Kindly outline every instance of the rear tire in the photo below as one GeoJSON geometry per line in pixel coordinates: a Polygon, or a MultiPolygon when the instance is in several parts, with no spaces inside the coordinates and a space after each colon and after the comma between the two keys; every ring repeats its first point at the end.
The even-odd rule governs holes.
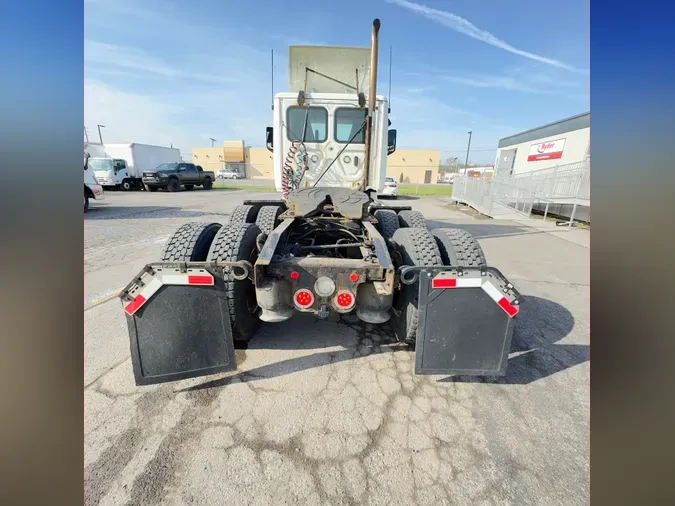
{"type": "MultiPolygon", "coordinates": [[[[442,266],[443,262],[438,247],[434,238],[428,230],[419,228],[401,228],[394,233],[393,239],[402,259],[402,265],[419,266],[442,266]]],[[[419,280],[410,285],[402,284],[395,298],[393,306],[398,313],[392,320],[395,335],[398,340],[413,345],[416,341],[419,319],[418,303],[419,295],[419,280]]]]}
{"type": "Polygon", "coordinates": [[[431,232],[435,239],[445,265],[450,266],[475,267],[487,264],[484,253],[478,242],[472,234],[462,229],[444,228],[436,229],[431,232]]]}
{"type": "Polygon", "coordinates": [[[401,228],[416,228],[427,229],[426,221],[424,217],[421,212],[409,210],[399,211],[398,215],[399,223],[401,228]]]}
{"type": "Polygon", "coordinates": [[[283,210],[280,206],[263,206],[258,213],[255,223],[260,229],[262,233],[268,235],[279,225],[279,215],[282,214],[283,210]]]}
{"type": "Polygon", "coordinates": [[[209,178],[205,178],[203,182],[202,186],[204,190],[211,190],[213,185],[212,180],[209,178]]]}
{"type": "MultiPolygon", "coordinates": [[[[234,341],[249,341],[260,325],[255,286],[250,279],[236,280],[233,275],[231,267],[223,267],[223,273],[232,331],[234,341]]],[[[256,238],[260,234],[260,230],[256,224],[224,225],[218,232],[211,246],[208,256],[207,261],[215,261],[232,262],[242,260],[246,260],[255,265],[258,255],[256,244],[256,238]]]]}
{"type": "Polygon", "coordinates": [[[184,188],[188,191],[190,191],[194,189],[194,185],[185,185],[184,188]]]}
{"type": "Polygon", "coordinates": [[[399,220],[395,211],[387,209],[383,209],[381,210],[376,210],[373,215],[378,221],[378,230],[385,240],[390,240],[399,228],[399,220]]]}
{"type": "Polygon", "coordinates": [[[88,197],[85,192],[84,199],[84,213],[88,213],[87,212],[89,208],[89,197],[88,197]]]}
{"type": "Polygon", "coordinates": [[[222,227],[221,223],[191,222],[183,225],[169,238],[162,253],[161,261],[179,262],[196,261],[200,262],[206,261],[210,247],[217,233],[222,227]]]}
{"type": "Polygon", "coordinates": [[[175,179],[170,179],[167,186],[167,190],[170,192],[178,192],[180,189],[180,184],[178,180],[178,179],[173,178],[175,179]]]}
{"type": "Polygon", "coordinates": [[[255,223],[257,216],[257,208],[251,205],[240,205],[235,208],[230,217],[228,225],[241,225],[247,223],[255,223]]]}

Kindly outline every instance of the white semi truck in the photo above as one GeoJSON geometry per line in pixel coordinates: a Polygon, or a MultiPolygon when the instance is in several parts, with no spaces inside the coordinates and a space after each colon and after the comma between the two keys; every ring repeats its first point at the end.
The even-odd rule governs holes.
{"type": "Polygon", "coordinates": [[[115,188],[126,190],[143,187],[142,180],[143,171],[154,171],[161,163],[176,163],[182,161],[179,149],[159,146],[135,143],[125,144],[105,144],[105,156],[92,156],[89,160],[89,166],[97,180],[104,188],[115,188]]]}
{"type": "Polygon", "coordinates": [[[429,228],[424,215],[408,206],[388,206],[377,198],[385,183],[386,155],[395,149],[395,131],[388,130],[388,102],[376,93],[379,20],[374,20],[370,51],[350,48],[303,48],[290,50],[290,90],[274,98],[273,126],[267,128],[267,146],[274,154],[276,183],[283,200],[244,200],[231,214],[228,223],[204,221],[184,223],[168,240],[159,260],[145,266],[120,293],[129,331],[131,357],[136,384],[147,385],[236,370],[234,343],[251,340],[262,322],[273,325],[305,312],[322,319],[350,314],[369,325],[389,325],[395,339],[415,347],[415,374],[505,375],[514,322],[522,295],[498,270],[488,265],[480,245],[468,231],[452,227],[429,228]]]}

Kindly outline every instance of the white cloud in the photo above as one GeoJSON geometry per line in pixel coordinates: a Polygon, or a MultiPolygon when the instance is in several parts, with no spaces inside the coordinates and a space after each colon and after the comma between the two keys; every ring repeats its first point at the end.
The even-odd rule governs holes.
{"type": "Polygon", "coordinates": [[[223,72],[222,74],[211,74],[199,72],[196,65],[180,66],[174,66],[139,49],[91,40],[85,40],[85,64],[92,66],[95,71],[112,72],[116,71],[120,73],[134,71],[133,74],[149,74],[164,78],[184,78],[193,81],[208,82],[216,84],[225,84],[239,81],[236,76],[227,75],[223,72]]]}
{"type": "Polygon", "coordinates": [[[96,124],[106,125],[102,132],[104,142],[138,142],[168,146],[171,142],[176,147],[189,150],[191,142],[190,134],[180,127],[179,119],[184,110],[181,106],[150,97],[118,90],[100,82],[86,80],[84,90],[85,123],[89,130],[90,139],[97,137],[96,124]]]}
{"type": "Polygon", "coordinates": [[[518,49],[503,41],[487,31],[480,29],[464,18],[452,13],[436,9],[420,4],[404,0],[386,0],[390,2],[417,13],[432,21],[436,22],[457,32],[493,46],[500,48],[514,54],[559,68],[574,72],[588,73],[588,71],[574,67],[558,60],[546,57],[518,49]]]}
{"type": "Polygon", "coordinates": [[[549,93],[549,91],[535,89],[513,78],[504,76],[489,76],[477,79],[453,76],[446,76],[442,78],[447,81],[466,85],[477,88],[498,88],[513,91],[518,91],[530,93],[549,93]]]}

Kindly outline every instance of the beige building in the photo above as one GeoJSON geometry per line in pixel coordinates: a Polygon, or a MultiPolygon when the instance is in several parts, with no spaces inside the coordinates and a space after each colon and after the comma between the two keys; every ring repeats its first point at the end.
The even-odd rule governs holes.
{"type": "Polygon", "coordinates": [[[227,169],[235,171],[243,174],[243,165],[246,161],[244,141],[224,141],[222,147],[192,147],[192,162],[200,166],[205,170],[216,172],[225,168],[228,163],[227,169]]]}
{"type": "Polygon", "coordinates": [[[436,184],[440,163],[440,150],[404,149],[397,149],[395,152],[387,157],[387,176],[393,177],[398,183],[409,184],[436,184]]]}
{"type": "MultiPolygon", "coordinates": [[[[222,147],[192,147],[192,161],[207,170],[216,172],[225,168],[237,172],[248,179],[259,179],[270,180],[274,179],[273,154],[264,147],[246,147],[243,141],[225,141],[222,147]]],[[[407,184],[436,184],[440,161],[440,150],[399,149],[387,158],[387,176],[393,177],[397,182],[407,184]]]]}
{"type": "Polygon", "coordinates": [[[270,180],[274,179],[273,162],[273,153],[268,151],[266,147],[245,147],[245,154],[247,178],[254,179],[266,179],[270,180]]]}

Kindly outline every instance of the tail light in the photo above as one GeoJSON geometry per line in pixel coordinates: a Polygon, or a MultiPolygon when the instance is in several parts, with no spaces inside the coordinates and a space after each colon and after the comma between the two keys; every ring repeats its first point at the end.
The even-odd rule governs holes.
{"type": "Polygon", "coordinates": [[[355,302],[355,298],[353,294],[347,290],[339,291],[334,300],[337,306],[342,309],[349,309],[354,306],[355,302]]]}
{"type": "Polygon", "coordinates": [[[299,308],[304,309],[308,308],[313,305],[314,301],[314,297],[313,293],[309,290],[305,289],[301,289],[296,291],[294,297],[295,303],[299,308]]]}

